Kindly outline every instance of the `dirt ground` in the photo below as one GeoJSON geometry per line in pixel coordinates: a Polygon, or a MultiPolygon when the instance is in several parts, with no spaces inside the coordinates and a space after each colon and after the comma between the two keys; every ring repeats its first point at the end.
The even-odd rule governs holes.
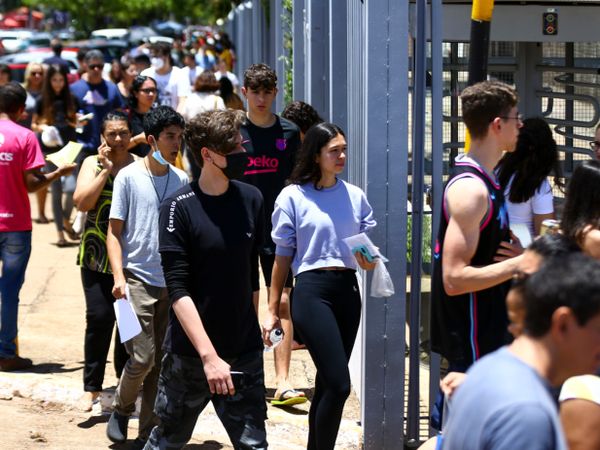
{"type": "MultiPolygon", "coordinates": [[[[19,351],[21,356],[31,358],[35,366],[26,373],[0,373],[0,449],[96,449],[105,448],[126,449],[127,445],[112,445],[105,435],[106,423],[116,379],[111,362],[107,366],[102,403],[103,411],[98,409],[90,413],[81,412],[78,407],[82,392],[83,342],[85,323],[85,305],[78,268],[75,263],[78,249],[77,243],[65,248],[56,247],[56,232],[53,224],[39,225],[34,223],[32,253],[20,298],[19,321],[19,351]]],[[[285,409],[268,406],[267,430],[270,448],[299,450],[306,447],[308,403],[285,409]]],[[[194,438],[185,449],[231,449],[229,441],[210,405],[202,414],[195,429],[194,438]]],[[[359,449],[361,439],[360,404],[353,393],[346,404],[336,449],[359,449]]],[[[293,352],[290,374],[295,388],[303,390],[310,399],[314,382],[315,370],[307,350],[293,352]]],[[[268,396],[273,396],[275,380],[272,351],[265,354],[265,378],[268,396]]],[[[132,419],[128,436],[135,439],[138,421],[132,419]]],[[[264,311],[266,295],[263,288],[261,295],[261,306],[264,311]]],[[[35,196],[30,196],[33,211],[37,210],[35,196]]],[[[51,209],[48,195],[47,212],[51,209]]]]}
{"type": "MultiPolygon", "coordinates": [[[[3,437],[0,447],[4,449],[18,449],[27,450],[52,449],[75,450],[88,449],[92,450],[109,448],[119,450],[129,448],[129,443],[107,445],[105,434],[107,415],[92,416],[88,413],[77,412],[58,404],[45,404],[27,399],[16,397],[10,400],[0,400],[0,415],[3,419],[3,428],[0,432],[3,437]],[[10,421],[5,420],[10,417],[10,421]]],[[[189,450],[202,450],[233,449],[230,445],[223,444],[213,440],[194,439],[185,448],[189,450]]]]}

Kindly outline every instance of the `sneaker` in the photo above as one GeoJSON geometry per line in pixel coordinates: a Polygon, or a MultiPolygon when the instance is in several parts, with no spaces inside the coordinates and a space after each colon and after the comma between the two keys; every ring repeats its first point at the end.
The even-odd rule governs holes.
{"type": "Polygon", "coordinates": [[[22,358],[18,356],[11,358],[0,358],[0,371],[6,371],[4,372],[23,370],[30,368],[33,364],[31,359],[26,358],[22,358]]]}
{"type": "Polygon", "coordinates": [[[118,443],[122,443],[126,441],[127,437],[127,431],[129,416],[125,416],[113,411],[109,419],[107,427],[107,437],[113,442],[118,443]]]}

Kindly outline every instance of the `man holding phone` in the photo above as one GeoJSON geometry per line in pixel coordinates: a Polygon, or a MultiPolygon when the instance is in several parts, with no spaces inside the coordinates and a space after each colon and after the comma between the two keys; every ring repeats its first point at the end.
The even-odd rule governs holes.
{"type": "Polygon", "coordinates": [[[210,400],[236,449],[266,449],[266,406],[264,396],[263,343],[252,299],[254,290],[258,290],[258,252],[262,245],[264,225],[263,197],[256,187],[235,180],[241,177],[248,163],[240,132],[243,114],[237,110],[203,112],[187,124],[185,135],[186,143],[202,169],[199,179],[169,197],[161,207],[159,236],[161,260],[171,303],[170,315],[163,347],[164,352],[155,409],[161,423],[152,430],[146,449],[182,448],[190,438],[199,415],[210,400]]]}

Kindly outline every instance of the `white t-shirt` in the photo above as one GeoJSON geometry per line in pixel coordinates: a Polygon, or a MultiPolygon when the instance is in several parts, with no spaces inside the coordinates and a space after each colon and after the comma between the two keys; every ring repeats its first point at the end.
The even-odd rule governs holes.
{"type": "Polygon", "coordinates": [[[226,109],[223,101],[221,97],[212,93],[200,92],[195,92],[187,98],[183,113],[184,118],[188,121],[197,115],[203,112],[213,110],[222,110],[226,109]]]}
{"type": "Polygon", "coordinates": [[[235,90],[239,87],[239,81],[237,77],[233,72],[227,71],[226,74],[223,74],[219,71],[215,72],[215,74],[217,81],[221,79],[221,77],[225,75],[231,82],[235,90]]]}
{"type": "Polygon", "coordinates": [[[532,237],[534,236],[533,217],[534,214],[549,214],[554,212],[553,203],[553,198],[552,189],[546,178],[536,191],[534,195],[526,201],[521,203],[512,203],[509,199],[509,194],[514,176],[509,182],[505,190],[505,201],[509,217],[510,224],[523,224],[527,226],[532,237]]]}
{"type": "Polygon", "coordinates": [[[197,66],[195,68],[191,68],[188,66],[186,66],[181,69],[182,71],[188,79],[191,87],[192,86],[193,86],[197,77],[202,71],[202,69],[197,66]]]}
{"type": "Polygon", "coordinates": [[[157,74],[154,68],[150,67],[142,71],[141,75],[152,77],[157,83],[158,93],[157,104],[170,106],[176,110],[178,106],[178,97],[186,97],[190,95],[191,89],[188,78],[184,72],[179,67],[172,67],[172,70],[168,73],[163,75],[157,74]]]}

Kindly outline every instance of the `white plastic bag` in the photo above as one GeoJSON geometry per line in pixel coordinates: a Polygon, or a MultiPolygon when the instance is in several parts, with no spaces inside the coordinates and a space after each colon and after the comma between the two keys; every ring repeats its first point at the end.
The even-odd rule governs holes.
{"type": "Polygon", "coordinates": [[[75,233],[80,234],[83,232],[85,221],[86,223],[87,216],[87,212],[84,212],[78,211],[76,216],[72,225],[72,228],[75,233]]]}
{"type": "Polygon", "coordinates": [[[371,285],[370,295],[377,298],[384,297],[389,297],[393,295],[395,291],[393,283],[389,273],[384,263],[381,258],[377,258],[375,267],[373,274],[371,285]]]}
{"type": "Polygon", "coordinates": [[[53,126],[46,126],[41,134],[41,139],[44,145],[51,148],[56,147],[63,147],[64,143],[57,128],[53,126]]]}

